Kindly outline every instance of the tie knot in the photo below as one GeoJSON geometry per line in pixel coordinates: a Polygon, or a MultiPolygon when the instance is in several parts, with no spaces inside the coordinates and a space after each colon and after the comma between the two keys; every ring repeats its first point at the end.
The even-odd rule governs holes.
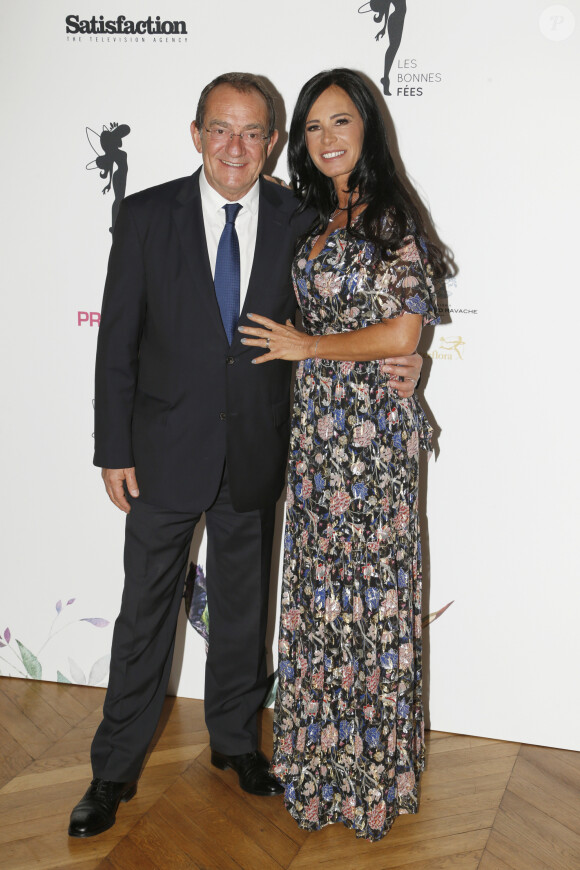
{"type": "Polygon", "coordinates": [[[242,205],[238,203],[230,203],[223,206],[226,212],[226,223],[234,223],[236,219],[237,215],[239,211],[242,207],[242,205]]]}

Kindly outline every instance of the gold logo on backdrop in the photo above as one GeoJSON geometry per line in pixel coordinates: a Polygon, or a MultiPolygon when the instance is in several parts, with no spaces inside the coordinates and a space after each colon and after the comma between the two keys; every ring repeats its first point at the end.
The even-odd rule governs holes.
{"type": "Polygon", "coordinates": [[[441,337],[439,347],[427,353],[432,359],[439,360],[454,360],[456,359],[463,360],[463,350],[466,344],[465,340],[460,336],[454,337],[441,337]]]}

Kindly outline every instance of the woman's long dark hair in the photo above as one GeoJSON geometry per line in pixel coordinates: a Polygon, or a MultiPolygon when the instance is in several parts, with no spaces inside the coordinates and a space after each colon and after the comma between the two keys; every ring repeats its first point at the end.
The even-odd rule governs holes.
{"type": "Polygon", "coordinates": [[[380,257],[390,259],[402,244],[404,238],[411,232],[417,236],[425,250],[434,278],[444,278],[447,270],[443,255],[437,245],[430,241],[421,215],[397,173],[388,145],[385,127],[377,104],[369,88],[359,74],[347,68],[340,68],[318,73],[306,83],[301,90],[295,107],[289,132],[288,161],[292,186],[302,202],[300,209],[312,208],[319,213],[314,229],[321,233],[339,204],[332,180],[318,170],[308,154],[305,139],[306,121],[312,105],[328,87],[337,86],[344,90],[356,106],[364,124],[364,137],[361,155],[350,175],[347,188],[349,193],[347,220],[347,227],[351,233],[373,243],[380,257]],[[366,206],[355,226],[350,225],[354,204],[366,206]],[[387,211],[393,216],[392,224],[384,222],[387,211]],[[355,190],[358,195],[353,202],[355,190]]]}

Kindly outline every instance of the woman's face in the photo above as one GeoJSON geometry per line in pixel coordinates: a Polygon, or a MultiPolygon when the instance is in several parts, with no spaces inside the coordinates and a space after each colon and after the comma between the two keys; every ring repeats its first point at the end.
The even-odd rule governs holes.
{"type": "Polygon", "coordinates": [[[349,177],[361,154],[364,137],[364,127],[362,119],[354,103],[345,91],[336,85],[332,85],[323,92],[313,104],[308,114],[305,129],[305,141],[308,152],[315,165],[323,174],[332,179],[337,193],[345,190],[349,177]]]}

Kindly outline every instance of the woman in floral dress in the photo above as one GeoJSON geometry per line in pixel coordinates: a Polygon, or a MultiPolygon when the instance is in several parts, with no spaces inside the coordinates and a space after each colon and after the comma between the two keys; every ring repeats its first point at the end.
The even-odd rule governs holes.
{"type": "Polygon", "coordinates": [[[302,313],[304,332],[257,315],[244,342],[269,349],[255,363],[278,359],[299,360],[291,435],[279,649],[279,687],[275,710],[273,772],[285,786],[285,805],[301,827],[312,830],[337,821],[355,829],[357,836],[375,840],[387,834],[397,814],[417,812],[417,785],[424,763],[424,732],[421,693],[421,576],[417,489],[419,447],[430,449],[430,427],[416,398],[402,399],[389,383],[384,358],[415,352],[422,326],[437,319],[432,278],[445,274],[441,252],[429,241],[422,221],[395,172],[378,107],[363,80],[351,70],[335,70],[314,76],[301,90],[290,130],[289,157],[292,181],[304,208],[314,207],[319,215],[311,233],[299,242],[292,277],[302,313]]]}

